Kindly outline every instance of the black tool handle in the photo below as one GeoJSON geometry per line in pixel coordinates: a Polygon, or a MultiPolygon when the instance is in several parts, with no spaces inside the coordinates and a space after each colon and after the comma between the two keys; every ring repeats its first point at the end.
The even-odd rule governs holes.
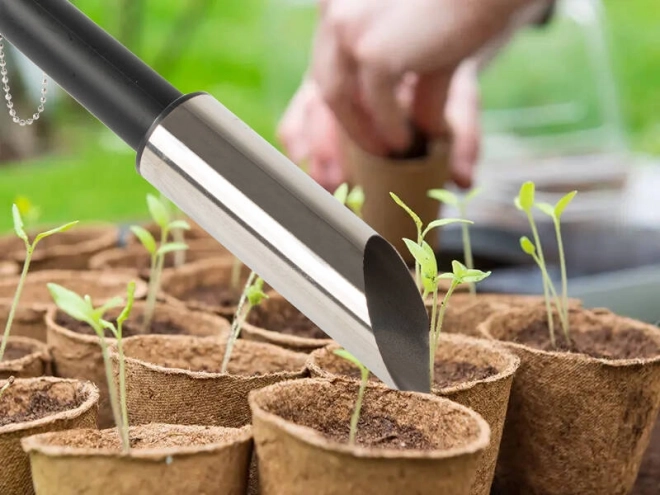
{"type": "Polygon", "coordinates": [[[66,0],[0,0],[0,33],[55,81],[68,93],[133,148],[137,150],[152,124],[168,106],[184,95],[70,3],[66,0]]]}

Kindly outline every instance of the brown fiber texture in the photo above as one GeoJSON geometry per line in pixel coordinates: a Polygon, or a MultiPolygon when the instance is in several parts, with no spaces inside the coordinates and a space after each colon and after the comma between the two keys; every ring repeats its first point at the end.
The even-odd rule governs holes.
{"type": "MultiPolygon", "coordinates": [[[[441,207],[439,202],[426,196],[428,189],[442,188],[449,177],[448,159],[449,155],[449,145],[439,141],[432,146],[428,157],[408,160],[392,160],[375,156],[365,152],[344,136],[346,172],[350,183],[355,186],[359,185],[364,189],[365,201],[362,211],[362,217],[369,225],[393,245],[407,262],[412,263],[413,259],[401,238],[417,239],[416,226],[408,215],[391,199],[390,192],[396,193],[419,217],[425,225],[438,218],[441,207]]],[[[433,235],[428,235],[427,240],[435,250],[437,246],[437,229],[433,235]]]]}
{"type": "Polygon", "coordinates": [[[0,261],[0,278],[13,275],[19,273],[19,266],[17,263],[8,261],[0,261]]]}
{"type": "Polygon", "coordinates": [[[479,456],[489,442],[489,428],[484,419],[473,411],[452,401],[430,395],[396,391],[380,385],[367,385],[361,414],[363,418],[387,417],[394,422],[398,430],[413,428],[427,438],[430,447],[423,449],[398,449],[350,444],[329,439],[323,432],[332,423],[349,424],[358,391],[358,384],[348,380],[305,379],[277,384],[251,393],[249,399],[253,415],[253,431],[259,464],[261,495],[343,495],[347,494],[374,495],[450,495],[468,495],[476,473],[479,456]]]}
{"type": "MultiPolygon", "coordinates": [[[[91,383],[47,377],[28,379],[17,379],[6,391],[0,400],[5,401],[20,396],[22,402],[29,403],[33,393],[45,392],[51,397],[66,400],[76,399],[79,405],[70,409],[30,421],[13,423],[0,427],[0,494],[5,495],[33,495],[33,491],[28,454],[24,453],[21,447],[21,439],[28,436],[47,432],[79,428],[95,428],[97,419],[98,389],[91,383]]],[[[5,385],[0,380],[0,386],[5,385]]]]}
{"type": "Polygon", "coordinates": [[[80,430],[46,434],[28,438],[23,441],[23,448],[29,453],[36,495],[244,495],[246,490],[247,473],[252,447],[251,428],[234,429],[213,427],[152,424],[129,428],[132,449],[129,454],[122,454],[117,430],[80,430]]]}
{"type": "MultiPolygon", "coordinates": [[[[249,424],[251,417],[247,399],[248,392],[280,381],[302,377],[305,373],[304,367],[307,356],[267,344],[238,340],[235,345],[228,368],[229,373],[221,374],[220,370],[225,348],[224,339],[200,339],[184,336],[161,336],[152,335],[127,338],[124,342],[129,420],[131,424],[143,424],[153,422],[239,427],[249,424]]],[[[117,368],[116,355],[113,349],[111,356],[117,368]]]]}
{"type": "MultiPolygon", "coordinates": [[[[133,273],[137,273],[143,280],[148,280],[150,275],[150,266],[151,256],[141,244],[130,244],[125,247],[112,248],[101,252],[92,257],[89,262],[89,268],[93,270],[123,270],[133,273]]],[[[185,252],[185,264],[207,259],[220,258],[226,259],[232,256],[223,246],[212,240],[197,240],[185,241],[189,248],[185,252]]],[[[166,257],[164,273],[169,273],[177,268],[173,267],[175,254],[170,252],[166,257]]]]}
{"type": "Polygon", "coordinates": [[[195,289],[209,287],[219,293],[218,289],[230,287],[234,263],[232,258],[216,258],[212,259],[206,259],[191,263],[163,275],[161,288],[164,293],[182,302],[189,308],[216,313],[229,318],[233,317],[236,310],[236,304],[251,270],[244,265],[241,266],[241,272],[238,289],[236,293],[236,302],[225,304],[212,304],[202,301],[186,298],[186,294],[195,289]]]}
{"type": "MultiPolygon", "coordinates": [[[[115,246],[118,241],[119,232],[117,227],[112,225],[77,225],[67,231],[55,234],[40,241],[33,253],[30,268],[31,272],[52,269],[69,270],[87,270],[90,257],[103,250],[115,246]]],[[[22,265],[25,259],[25,242],[14,234],[8,234],[0,238],[0,259],[15,262],[22,265]]],[[[53,226],[41,229],[37,232],[28,232],[29,240],[33,241],[37,233],[47,230],[53,226]]]]}
{"type": "Polygon", "coordinates": [[[248,323],[244,323],[242,328],[241,335],[243,339],[269,343],[299,352],[310,352],[334,342],[329,338],[313,338],[302,336],[287,334],[269,329],[269,325],[272,320],[282,320],[286,321],[288,314],[294,314],[300,317],[300,311],[296,308],[281,295],[274,291],[268,291],[268,299],[263,300],[260,305],[252,310],[253,313],[259,313],[260,325],[255,325],[248,323]]]}
{"type": "MultiPolygon", "coordinates": [[[[108,398],[107,385],[99,339],[96,334],[82,334],[63,327],[55,322],[59,311],[54,307],[45,315],[48,328],[48,342],[53,360],[54,375],[63,377],[89,380],[96,384],[101,391],[99,418],[99,427],[104,428],[113,426],[114,422],[108,398]]],[[[190,335],[201,337],[226,336],[229,330],[229,322],[219,316],[190,311],[181,307],[165,304],[157,304],[154,315],[154,324],[161,321],[173,323],[182,328],[190,335]]],[[[134,305],[128,323],[136,320],[143,314],[146,303],[138,300],[134,305]]],[[[121,308],[109,311],[107,317],[116,316],[121,308]]],[[[115,340],[111,338],[106,338],[108,345],[112,344],[115,340]]]]}
{"type": "MultiPolygon", "coordinates": [[[[55,283],[82,295],[89,295],[95,305],[100,305],[112,298],[125,296],[128,283],[135,278],[125,274],[118,274],[106,272],[88,272],[69,270],[45,270],[27,275],[12,327],[12,335],[23,336],[46,342],[46,326],[44,320],[44,315],[48,309],[54,307],[54,302],[47,287],[47,283],[55,283]]],[[[16,288],[20,278],[16,276],[0,280],[0,321],[6,320],[10,310],[16,288]]],[[[147,286],[145,282],[136,280],[135,298],[143,298],[147,292],[147,286]]]]}
{"type": "MultiPolygon", "coordinates": [[[[6,379],[13,375],[16,378],[33,378],[42,376],[50,373],[50,355],[49,350],[46,344],[40,341],[24,337],[10,336],[5,354],[2,361],[0,361],[0,379],[6,379]],[[24,355],[15,359],[8,359],[8,351],[18,352],[24,355]]],[[[0,321],[0,325],[4,328],[4,322],[0,321]]]]}
{"type": "MultiPolygon", "coordinates": [[[[472,409],[479,414],[488,422],[491,431],[490,444],[480,457],[476,476],[470,494],[475,495],[489,495],[492,483],[513,379],[520,362],[519,358],[496,343],[460,335],[443,335],[435,358],[436,362],[466,362],[479,367],[490,367],[494,369],[494,374],[483,379],[468,381],[440,389],[434,386],[434,393],[452,400],[472,409]]],[[[315,351],[311,354],[307,364],[311,376],[330,378],[340,376],[347,377],[341,372],[348,366],[355,367],[332,352],[340,346],[334,345],[315,351]]]]}
{"type": "MultiPolygon", "coordinates": [[[[479,326],[484,335],[500,340],[521,358],[521,364],[514,380],[496,474],[497,493],[508,495],[526,494],[561,495],[622,495],[630,493],[660,405],[660,355],[644,358],[607,360],[578,353],[544,351],[514,342],[522,330],[540,322],[548,324],[544,306],[534,306],[495,314],[479,326]]],[[[647,346],[660,345],[660,330],[650,325],[616,315],[606,310],[592,310],[573,308],[570,312],[571,334],[582,338],[605,327],[612,328],[612,342],[620,332],[634,329],[641,333],[647,346]]]]}

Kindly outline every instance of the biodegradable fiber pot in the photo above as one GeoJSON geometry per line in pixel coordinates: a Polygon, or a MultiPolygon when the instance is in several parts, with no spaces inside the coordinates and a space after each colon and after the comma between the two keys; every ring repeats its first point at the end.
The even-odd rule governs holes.
{"type": "Polygon", "coordinates": [[[97,430],[88,429],[43,434],[25,438],[22,443],[24,450],[29,454],[36,495],[136,495],[141,494],[212,495],[244,495],[246,488],[248,467],[252,448],[251,426],[237,429],[215,427],[151,424],[129,428],[132,449],[129,454],[121,454],[119,437],[115,429],[97,430]]]}
{"type": "MultiPolygon", "coordinates": [[[[96,417],[99,394],[97,389],[92,383],[46,377],[27,379],[17,379],[4,393],[0,401],[0,494],[5,495],[30,495],[34,493],[30,472],[30,466],[28,457],[21,448],[21,438],[36,434],[78,428],[96,428],[96,417]]],[[[0,387],[7,383],[0,380],[0,387]]]]}
{"type": "MultiPolygon", "coordinates": [[[[119,230],[115,225],[90,224],[88,225],[78,225],[67,231],[43,239],[33,253],[30,268],[31,272],[50,269],[71,270],[87,270],[90,257],[101,251],[115,246],[119,238],[119,230]]],[[[14,262],[22,265],[25,260],[25,242],[14,234],[8,234],[0,238],[0,247],[1,259],[14,262]]],[[[27,233],[31,240],[35,238],[36,232],[27,233]]]]}
{"type": "MultiPolygon", "coordinates": [[[[448,162],[450,144],[439,141],[430,145],[428,155],[422,158],[410,159],[390,159],[378,157],[368,153],[344,136],[344,157],[346,173],[350,183],[361,186],[366,194],[361,216],[367,223],[393,245],[408,263],[412,263],[413,259],[401,238],[417,239],[416,228],[411,218],[391,199],[390,192],[394,193],[418,214],[425,225],[439,217],[441,206],[438,201],[427,197],[427,190],[443,187],[449,176],[448,162]]],[[[438,235],[436,230],[435,235],[429,235],[427,240],[433,248],[437,248],[438,235]]]]}
{"type": "MultiPolygon", "coordinates": [[[[54,306],[53,300],[47,287],[47,283],[55,283],[63,286],[81,295],[89,295],[95,304],[99,305],[116,296],[125,296],[127,285],[133,278],[127,275],[104,272],[87,272],[67,270],[45,270],[27,275],[12,327],[12,336],[23,336],[46,342],[46,328],[44,316],[48,309],[54,306]]],[[[0,280],[0,321],[7,320],[20,277],[16,276],[0,280]]],[[[147,292],[147,285],[139,279],[136,283],[135,298],[143,298],[147,292]]]]}
{"type": "MultiPolygon", "coordinates": [[[[441,340],[435,359],[435,379],[433,394],[448,398],[473,410],[482,416],[489,424],[491,433],[489,445],[480,456],[476,476],[470,492],[473,495],[489,495],[493,478],[508,405],[510,391],[514,376],[520,362],[518,357],[495,343],[482,339],[477,339],[461,335],[451,335],[441,334],[441,340]]],[[[312,376],[327,378],[343,377],[358,380],[360,375],[359,370],[351,363],[335,355],[333,351],[340,346],[332,345],[313,352],[310,356],[307,366],[312,376]]],[[[375,376],[371,375],[371,382],[380,382],[375,376]]]]}
{"type": "MultiPolygon", "coordinates": [[[[172,423],[240,427],[250,423],[251,416],[247,400],[248,392],[280,381],[302,377],[307,356],[267,344],[240,340],[236,341],[227,373],[220,373],[225,347],[224,339],[200,339],[184,336],[147,335],[128,338],[124,343],[129,421],[132,425],[166,421],[172,423]]],[[[117,368],[115,349],[110,354],[117,368]]]]}
{"type": "MultiPolygon", "coordinates": [[[[103,251],[93,256],[89,261],[89,268],[93,270],[120,270],[138,274],[143,280],[148,280],[150,276],[150,270],[151,256],[142,245],[133,243],[123,247],[117,247],[103,251]]],[[[207,259],[220,258],[226,259],[232,257],[227,250],[213,239],[185,241],[189,248],[185,251],[185,264],[207,259]]],[[[164,274],[176,269],[174,265],[175,253],[170,253],[166,256],[164,274]]]]}
{"type": "Polygon", "coordinates": [[[4,277],[14,275],[19,272],[19,267],[17,263],[6,261],[0,261],[0,277],[4,277]]]}
{"type": "MultiPolygon", "coordinates": [[[[569,312],[572,352],[556,351],[549,342],[545,306],[532,306],[494,314],[479,326],[484,335],[501,341],[521,358],[521,364],[514,380],[496,474],[497,494],[596,495],[630,493],[660,407],[660,331],[656,327],[616,315],[609,311],[572,308],[569,312]]],[[[566,349],[561,330],[557,330],[560,349],[566,349]]]]}
{"type": "Polygon", "coordinates": [[[50,354],[47,345],[40,341],[24,337],[20,337],[10,336],[5,351],[2,362],[0,360],[0,379],[7,379],[11,376],[18,378],[30,378],[39,377],[50,373],[50,354]]]}
{"type": "MultiPolygon", "coordinates": [[[[95,383],[101,389],[99,424],[102,429],[114,425],[108,394],[102,355],[98,337],[89,325],[74,320],[56,308],[51,308],[46,315],[46,322],[48,329],[47,338],[53,361],[54,372],[57,376],[89,380],[95,383]]],[[[150,333],[167,334],[186,334],[198,337],[226,337],[230,326],[229,322],[219,316],[197,312],[166,304],[157,304],[150,333]]],[[[124,338],[141,332],[140,325],[146,304],[145,302],[139,301],[134,304],[130,319],[124,324],[123,333],[124,338]]],[[[118,308],[108,312],[107,318],[116,318],[122,308],[118,308]]],[[[109,345],[116,342],[107,331],[106,336],[109,345]]]]}
{"type": "Polygon", "coordinates": [[[243,325],[241,335],[243,339],[269,343],[299,352],[309,352],[332,343],[334,341],[281,295],[274,291],[268,291],[268,297],[258,306],[253,308],[248,318],[248,322],[243,325]]]}
{"type": "Polygon", "coordinates": [[[250,271],[245,265],[241,265],[241,270],[237,289],[230,286],[234,267],[234,258],[216,258],[202,260],[188,264],[176,270],[163,274],[161,281],[162,292],[182,302],[190,309],[212,312],[230,318],[235,314],[237,305],[250,271]]]}
{"type": "Polygon", "coordinates": [[[358,384],[348,380],[305,379],[276,384],[251,393],[249,399],[253,415],[253,430],[259,465],[261,495],[338,495],[342,494],[380,495],[423,494],[446,495],[468,495],[474,479],[480,454],[488,445],[490,432],[486,421],[475,412],[450,400],[430,395],[396,391],[380,385],[369,385],[366,390],[355,447],[348,444],[349,425],[358,391],[358,384]]]}

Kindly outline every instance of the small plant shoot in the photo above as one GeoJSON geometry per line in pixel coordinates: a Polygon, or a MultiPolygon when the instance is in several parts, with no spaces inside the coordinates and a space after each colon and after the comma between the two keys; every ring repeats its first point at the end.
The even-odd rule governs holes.
{"type": "Polygon", "coordinates": [[[179,230],[189,230],[190,226],[185,220],[173,219],[167,206],[152,194],[147,194],[147,200],[148,208],[152,219],[160,228],[160,242],[157,242],[151,233],[142,227],[138,226],[131,226],[131,230],[148,252],[151,258],[149,283],[147,299],[142,325],[142,333],[148,333],[152,322],[158,293],[160,289],[162,273],[167,254],[185,250],[189,247],[185,243],[173,242],[166,242],[170,233],[179,230]]]}
{"type": "Polygon", "coordinates": [[[114,298],[95,309],[89,296],[82,297],[74,292],[59,285],[51,283],[47,285],[55,304],[64,312],[76,320],[84,322],[91,326],[99,338],[99,344],[101,348],[113,417],[120,436],[123,453],[128,453],[130,449],[128,417],[126,399],[125,362],[122,341],[122,330],[123,324],[129,317],[133,306],[135,289],[135,282],[130,282],[127,289],[127,296],[125,305],[116,321],[116,325],[104,319],[105,313],[109,310],[120,306],[123,302],[122,298],[114,298]],[[105,330],[109,331],[117,341],[119,373],[119,385],[117,391],[113,378],[113,372],[105,336],[105,330]]]}
{"type": "Polygon", "coordinates": [[[268,298],[263,289],[264,281],[255,272],[251,272],[247,280],[233,319],[221,367],[221,373],[226,373],[231,357],[235,343],[239,336],[242,327],[252,309],[260,304],[264,299],[268,298]]]}
{"type": "Polygon", "coordinates": [[[20,214],[24,222],[25,226],[29,229],[35,227],[41,218],[41,209],[33,204],[29,198],[25,196],[18,196],[15,200],[15,204],[17,205],[20,214]]]}
{"type": "MultiPolygon", "coordinates": [[[[178,207],[161,193],[160,198],[161,202],[169,208],[171,217],[176,221],[185,221],[185,215],[178,207]]],[[[182,244],[185,243],[185,231],[188,229],[171,229],[172,239],[174,243],[182,244]]],[[[173,253],[174,257],[174,267],[180,267],[184,265],[186,261],[186,250],[178,250],[173,253]]]]}
{"type": "Polygon", "coordinates": [[[3,359],[16,311],[19,303],[23,288],[29,269],[33,253],[40,241],[55,234],[68,230],[78,223],[77,221],[71,222],[50,230],[37,234],[32,242],[30,241],[26,232],[25,233],[24,224],[18,206],[14,203],[12,210],[14,230],[17,236],[24,242],[26,253],[25,259],[22,270],[6,323],[0,347],[0,363],[3,359]]]}
{"type": "MultiPolygon", "coordinates": [[[[437,189],[429,190],[427,194],[431,198],[436,200],[444,204],[457,208],[461,219],[466,219],[467,215],[467,205],[481,192],[481,188],[474,188],[465,194],[460,196],[446,189],[437,189]]],[[[469,269],[473,269],[474,265],[469,228],[469,224],[463,222],[461,226],[464,257],[464,264],[469,269]]],[[[474,299],[476,296],[476,285],[473,283],[468,284],[470,293],[474,299]]]]}
{"type": "Polygon", "coordinates": [[[359,387],[358,394],[350,423],[349,440],[349,445],[354,445],[356,440],[359,421],[365,392],[368,382],[370,372],[356,357],[344,349],[336,349],[334,354],[350,362],[359,368],[361,375],[360,385],[359,387]]]}
{"type": "MultiPolygon", "coordinates": [[[[428,245],[428,250],[433,253],[432,248],[424,240],[429,233],[434,229],[455,223],[461,223],[472,224],[473,222],[468,220],[451,218],[443,219],[437,219],[431,222],[425,227],[420,217],[404,202],[395,194],[390,191],[390,195],[396,204],[400,206],[411,218],[416,226],[417,234],[417,240],[413,243],[423,249],[424,244],[428,245]]],[[[424,279],[421,273],[422,268],[420,263],[412,252],[415,262],[415,280],[418,287],[424,288],[424,279]]],[[[435,254],[432,255],[435,263],[435,254]]],[[[408,250],[411,247],[407,244],[408,250]]]]}
{"type": "Polygon", "coordinates": [[[568,290],[565,255],[561,231],[561,216],[578,191],[571,191],[560,199],[555,206],[542,202],[535,202],[535,184],[529,180],[521,186],[519,193],[514,202],[517,208],[525,213],[529,222],[533,237],[533,241],[524,235],[520,240],[521,249],[533,259],[541,271],[543,282],[544,296],[548,318],[549,337],[553,346],[557,347],[554,327],[554,322],[552,306],[553,301],[558,313],[566,342],[570,347],[570,335],[568,305],[568,290]],[[562,289],[560,298],[548,273],[537,227],[533,215],[534,207],[549,216],[553,222],[558,248],[560,264],[562,289]]]}
{"type": "Polygon", "coordinates": [[[340,203],[346,206],[360,218],[362,215],[362,210],[365,199],[364,191],[361,186],[357,186],[349,190],[349,187],[347,183],[342,183],[335,191],[333,195],[340,203]]]}
{"type": "Polygon", "coordinates": [[[0,399],[2,396],[6,391],[14,382],[15,381],[15,377],[14,376],[10,376],[7,380],[5,384],[0,388],[0,399]]]}

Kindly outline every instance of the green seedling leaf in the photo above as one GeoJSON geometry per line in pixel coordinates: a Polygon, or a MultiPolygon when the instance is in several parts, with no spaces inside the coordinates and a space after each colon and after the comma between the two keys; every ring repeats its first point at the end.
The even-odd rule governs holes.
{"type": "Polygon", "coordinates": [[[360,361],[354,356],[351,353],[344,349],[337,349],[333,351],[334,354],[350,362],[355,365],[360,369],[364,368],[364,367],[360,361]]]}
{"type": "Polygon", "coordinates": [[[148,231],[142,227],[138,226],[131,226],[130,229],[133,233],[140,241],[147,251],[152,255],[156,253],[157,245],[155,240],[152,234],[148,231]]]}
{"type": "Polygon", "coordinates": [[[333,196],[343,205],[345,205],[347,200],[349,191],[349,187],[347,183],[343,183],[334,191],[333,196]]]}
{"type": "Polygon", "coordinates": [[[555,208],[551,205],[547,203],[543,202],[544,203],[540,203],[536,204],[536,206],[540,211],[549,216],[552,218],[555,218],[555,208]]]}
{"type": "Polygon", "coordinates": [[[520,209],[526,212],[530,212],[534,205],[535,199],[535,185],[532,181],[528,181],[523,183],[520,189],[516,205],[520,209]]]}
{"type": "Polygon", "coordinates": [[[492,271],[484,272],[474,269],[468,269],[462,278],[462,283],[476,283],[481,281],[491,275],[492,271]]]}
{"type": "Polygon", "coordinates": [[[454,206],[458,206],[459,202],[458,196],[451,192],[445,189],[432,189],[427,192],[427,196],[438,201],[445,204],[454,206]]]}
{"type": "Polygon", "coordinates": [[[395,202],[397,204],[405,211],[406,211],[413,220],[419,231],[423,228],[423,223],[417,214],[410,209],[396,194],[390,192],[390,195],[395,202]]]}
{"type": "Polygon", "coordinates": [[[156,252],[157,255],[163,255],[172,252],[188,250],[188,245],[184,243],[178,243],[174,242],[172,243],[168,243],[161,246],[156,252]]]}
{"type": "Polygon", "coordinates": [[[422,246],[409,239],[403,238],[404,242],[415,259],[419,263],[423,287],[426,295],[434,291],[437,283],[437,264],[434,252],[428,243],[422,240],[422,246]]]}
{"type": "Polygon", "coordinates": [[[116,338],[118,338],[118,331],[116,327],[110,322],[106,320],[100,319],[99,322],[101,326],[105,329],[109,330],[113,335],[116,338]]]}
{"type": "Polygon", "coordinates": [[[480,188],[474,188],[467,193],[464,198],[464,203],[468,203],[476,197],[481,193],[483,189],[479,187],[480,188]]]}
{"type": "Polygon", "coordinates": [[[25,233],[23,220],[22,220],[18,206],[15,204],[13,204],[12,209],[13,220],[14,228],[16,235],[26,243],[29,243],[28,237],[26,233],[25,233]]]}
{"type": "Polygon", "coordinates": [[[155,196],[151,194],[147,194],[147,203],[150,214],[155,223],[157,223],[162,229],[166,229],[170,221],[170,217],[168,209],[163,202],[162,202],[155,196]]]}
{"type": "Polygon", "coordinates": [[[87,301],[74,292],[54,283],[48,283],[47,287],[56,305],[63,311],[73,318],[77,320],[86,322],[93,326],[94,322],[94,316],[87,301]]]}
{"type": "Polygon", "coordinates": [[[169,223],[169,229],[172,230],[178,229],[183,230],[190,230],[190,226],[188,222],[184,220],[175,220],[169,223]]]}
{"type": "Polygon", "coordinates": [[[263,290],[264,281],[259,276],[255,281],[246,291],[246,296],[248,300],[251,307],[258,306],[263,300],[268,298],[268,296],[263,290]]]}
{"type": "Polygon", "coordinates": [[[425,238],[426,236],[432,229],[445,226],[450,224],[459,223],[470,224],[474,224],[474,222],[469,220],[449,218],[445,219],[441,219],[435,220],[428,224],[422,233],[422,238],[425,238]]]}
{"type": "Polygon", "coordinates": [[[365,201],[365,194],[363,188],[360,186],[355,186],[349,193],[346,199],[346,204],[356,215],[360,215],[365,201]]]}
{"type": "Polygon", "coordinates": [[[34,242],[35,245],[43,239],[58,233],[66,231],[70,229],[79,223],[78,221],[73,221],[75,222],[70,222],[59,227],[44,232],[37,235],[34,242]]]}
{"type": "Polygon", "coordinates": [[[559,200],[555,206],[554,213],[557,219],[560,219],[563,213],[567,206],[571,203],[578,191],[575,190],[568,193],[559,200]]]}
{"type": "Polygon", "coordinates": [[[524,236],[520,238],[520,245],[522,249],[525,253],[529,255],[534,256],[536,252],[536,248],[532,242],[527,236],[524,236]]]}
{"type": "Polygon", "coordinates": [[[134,302],[134,297],[136,288],[136,284],[134,281],[130,281],[127,287],[127,297],[126,304],[124,308],[118,317],[117,320],[118,325],[123,324],[128,318],[132,310],[134,302]]]}
{"type": "Polygon", "coordinates": [[[438,280],[444,279],[445,280],[453,280],[456,278],[454,274],[450,272],[447,272],[442,274],[437,277],[438,280]]]}
{"type": "Polygon", "coordinates": [[[460,262],[456,260],[452,260],[452,268],[453,274],[459,278],[461,278],[465,276],[468,270],[467,267],[460,262]]]}
{"type": "MultiPolygon", "coordinates": [[[[114,297],[105,303],[101,306],[92,310],[94,317],[95,321],[100,321],[107,311],[114,308],[121,306],[123,303],[123,299],[120,297],[114,297]]],[[[90,307],[94,308],[90,299],[86,295],[86,303],[88,300],[90,307]]]]}

